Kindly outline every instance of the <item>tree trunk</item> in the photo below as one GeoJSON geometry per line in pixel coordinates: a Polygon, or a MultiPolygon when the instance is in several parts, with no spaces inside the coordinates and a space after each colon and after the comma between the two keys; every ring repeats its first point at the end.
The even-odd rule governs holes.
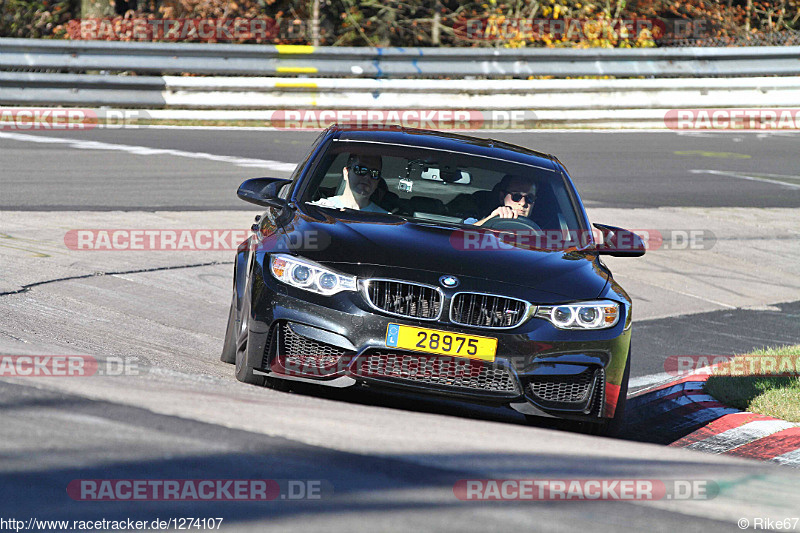
{"type": "Polygon", "coordinates": [[[432,23],[432,44],[438,47],[441,43],[440,37],[441,27],[441,14],[439,10],[436,10],[434,13],[432,23]]]}
{"type": "Polygon", "coordinates": [[[750,21],[752,13],[752,0],[747,0],[746,11],[745,31],[749,33],[750,29],[750,21]]]}
{"type": "Polygon", "coordinates": [[[319,8],[320,0],[313,0],[312,19],[312,43],[315,47],[320,45],[320,12],[319,8]]]}

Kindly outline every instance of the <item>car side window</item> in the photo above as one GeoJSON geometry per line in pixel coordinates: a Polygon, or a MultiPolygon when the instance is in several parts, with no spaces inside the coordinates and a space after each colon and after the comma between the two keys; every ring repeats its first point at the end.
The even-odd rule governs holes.
{"type": "Polygon", "coordinates": [[[289,178],[293,183],[288,184],[280,189],[278,196],[283,199],[287,199],[298,180],[303,169],[306,168],[310,159],[317,149],[319,145],[325,136],[327,130],[321,132],[312,144],[305,158],[295,168],[289,178]]]}

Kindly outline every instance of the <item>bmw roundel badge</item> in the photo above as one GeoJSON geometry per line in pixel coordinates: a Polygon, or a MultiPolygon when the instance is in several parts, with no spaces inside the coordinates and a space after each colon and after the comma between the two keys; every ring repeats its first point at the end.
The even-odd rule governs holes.
{"type": "Polygon", "coordinates": [[[442,276],[439,280],[442,285],[447,288],[456,288],[459,284],[459,280],[455,276],[445,275],[447,276],[442,276]]]}

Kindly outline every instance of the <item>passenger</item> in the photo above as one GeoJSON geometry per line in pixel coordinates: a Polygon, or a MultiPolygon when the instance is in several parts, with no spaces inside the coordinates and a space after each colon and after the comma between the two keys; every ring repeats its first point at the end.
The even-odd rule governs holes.
{"type": "Polygon", "coordinates": [[[489,220],[496,217],[507,218],[529,217],[536,197],[536,185],[532,179],[508,174],[502,178],[500,183],[495,187],[498,192],[498,199],[501,205],[493,210],[488,216],[476,221],[474,218],[465,220],[464,223],[481,226],[489,220]]]}
{"type": "Polygon", "coordinates": [[[382,160],[380,156],[351,154],[346,165],[342,170],[345,187],[341,194],[312,202],[312,204],[325,207],[346,208],[370,212],[387,213],[389,212],[374,203],[370,199],[376,189],[381,178],[382,160]]]}

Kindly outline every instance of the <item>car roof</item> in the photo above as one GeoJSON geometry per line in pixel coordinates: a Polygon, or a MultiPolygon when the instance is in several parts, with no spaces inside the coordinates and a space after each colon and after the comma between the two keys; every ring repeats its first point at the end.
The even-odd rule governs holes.
{"type": "Polygon", "coordinates": [[[344,124],[335,124],[328,129],[337,141],[372,142],[428,148],[479,155],[546,168],[555,171],[557,167],[557,160],[551,155],[502,141],[475,137],[454,133],[430,130],[409,128],[391,125],[375,127],[369,127],[344,124]]]}

